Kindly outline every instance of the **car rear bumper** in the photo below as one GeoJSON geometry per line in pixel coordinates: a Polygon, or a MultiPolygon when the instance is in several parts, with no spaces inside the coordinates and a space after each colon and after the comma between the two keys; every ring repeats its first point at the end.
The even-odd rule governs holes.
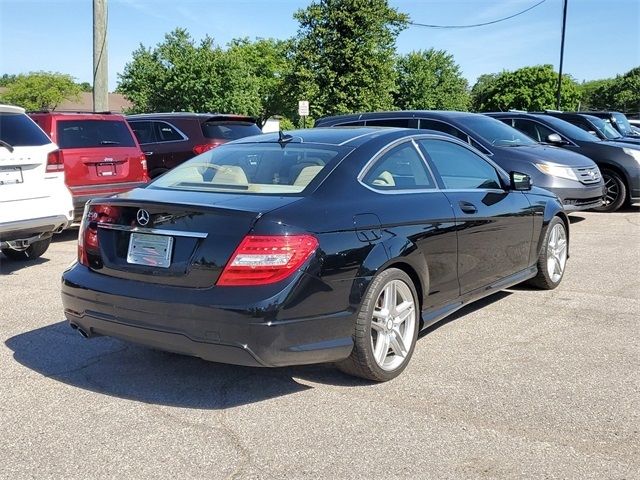
{"type": "Polygon", "coordinates": [[[62,299],[66,318],[72,326],[81,330],[87,336],[105,335],[148,346],[198,357],[211,361],[241,365],[271,367],[330,362],[347,358],[352,349],[352,336],[355,312],[347,311],[294,319],[278,320],[278,307],[273,308],[273,298],[265,300],[266,309],[254,304],[234,308],[211,305],[211,289],[189,289],[173,287],[144,285],[139,282],[119,279],[93,272],[85,266],[76,264],[62,275],[62,299]]]}
{"type": "Polygon", "coordinates": [[[38,237],[44,238],[55,232],[60,231],[68,226],[70,222],[68,218],[64,215],[51,216],[22,220],[10,222],[0,223],[0,243],[10,241],[31,239],[38,237]]]}

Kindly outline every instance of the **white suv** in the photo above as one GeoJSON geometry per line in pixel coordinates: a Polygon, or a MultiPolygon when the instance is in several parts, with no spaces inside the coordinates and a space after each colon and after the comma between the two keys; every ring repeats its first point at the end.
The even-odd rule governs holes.
{"type": "Polygon", "coordinates": [[[22,260],[40,257],[47,249],[53,234],[61,231],[69,225],[73,218],[72,197],[64,182],[64,164],[57,146],[47,136],[25,113],[24,109],[14,106],[0,105],[0,249],[9,259],[22,260]]]}

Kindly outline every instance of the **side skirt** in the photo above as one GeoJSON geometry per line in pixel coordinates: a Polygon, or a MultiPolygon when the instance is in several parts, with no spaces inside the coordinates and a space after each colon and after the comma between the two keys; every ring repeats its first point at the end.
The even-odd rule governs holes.
{"type": "Polygon", "coordinates": [[[423,330],[445,318],[466,305],[502,290],[523,282],[534,277],[537,273],[537,268],[534,264],[532,267],[503,278],[496,282],[487,286],[474,290],[463,295],[454,301],[442,306],[424,310],[421,315],[423,323],[422,330],[423,330]]]}

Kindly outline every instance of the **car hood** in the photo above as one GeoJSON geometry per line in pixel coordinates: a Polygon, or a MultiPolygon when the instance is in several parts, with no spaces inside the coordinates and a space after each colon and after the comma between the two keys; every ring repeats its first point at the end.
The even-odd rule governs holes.
{"type": "Polygon", "coordinates": [[[526,145],[515,147],[498,147],[503,155],[516,159],[534,162],[538,162],[543,161],[573,167],[580,167],[595,166],[594,162],[589,158],[581,154],[564,149],[552,146],[540,144],[534,145],[526,145]]]}

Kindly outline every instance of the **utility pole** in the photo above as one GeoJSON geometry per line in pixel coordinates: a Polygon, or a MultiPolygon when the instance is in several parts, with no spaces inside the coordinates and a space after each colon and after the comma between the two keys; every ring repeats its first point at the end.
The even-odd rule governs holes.
{"type": "Polygon", "coordinates": [[[93,111],[109,111],[108,86],[108,65],[107,24],[108,15],[107,11],[107,0],[93,0],[93,111]]]}
{"type": "Polygon", "coordinates": [[[559,110],[561,109],[561,87],[562,83],[563,63],[564,52],[565,36],[568,0],[563,0],[563,18],[562,23],[561,44],[560,55],[559,72],[557,90],[557,98],[556,109],[559,110]]]}

